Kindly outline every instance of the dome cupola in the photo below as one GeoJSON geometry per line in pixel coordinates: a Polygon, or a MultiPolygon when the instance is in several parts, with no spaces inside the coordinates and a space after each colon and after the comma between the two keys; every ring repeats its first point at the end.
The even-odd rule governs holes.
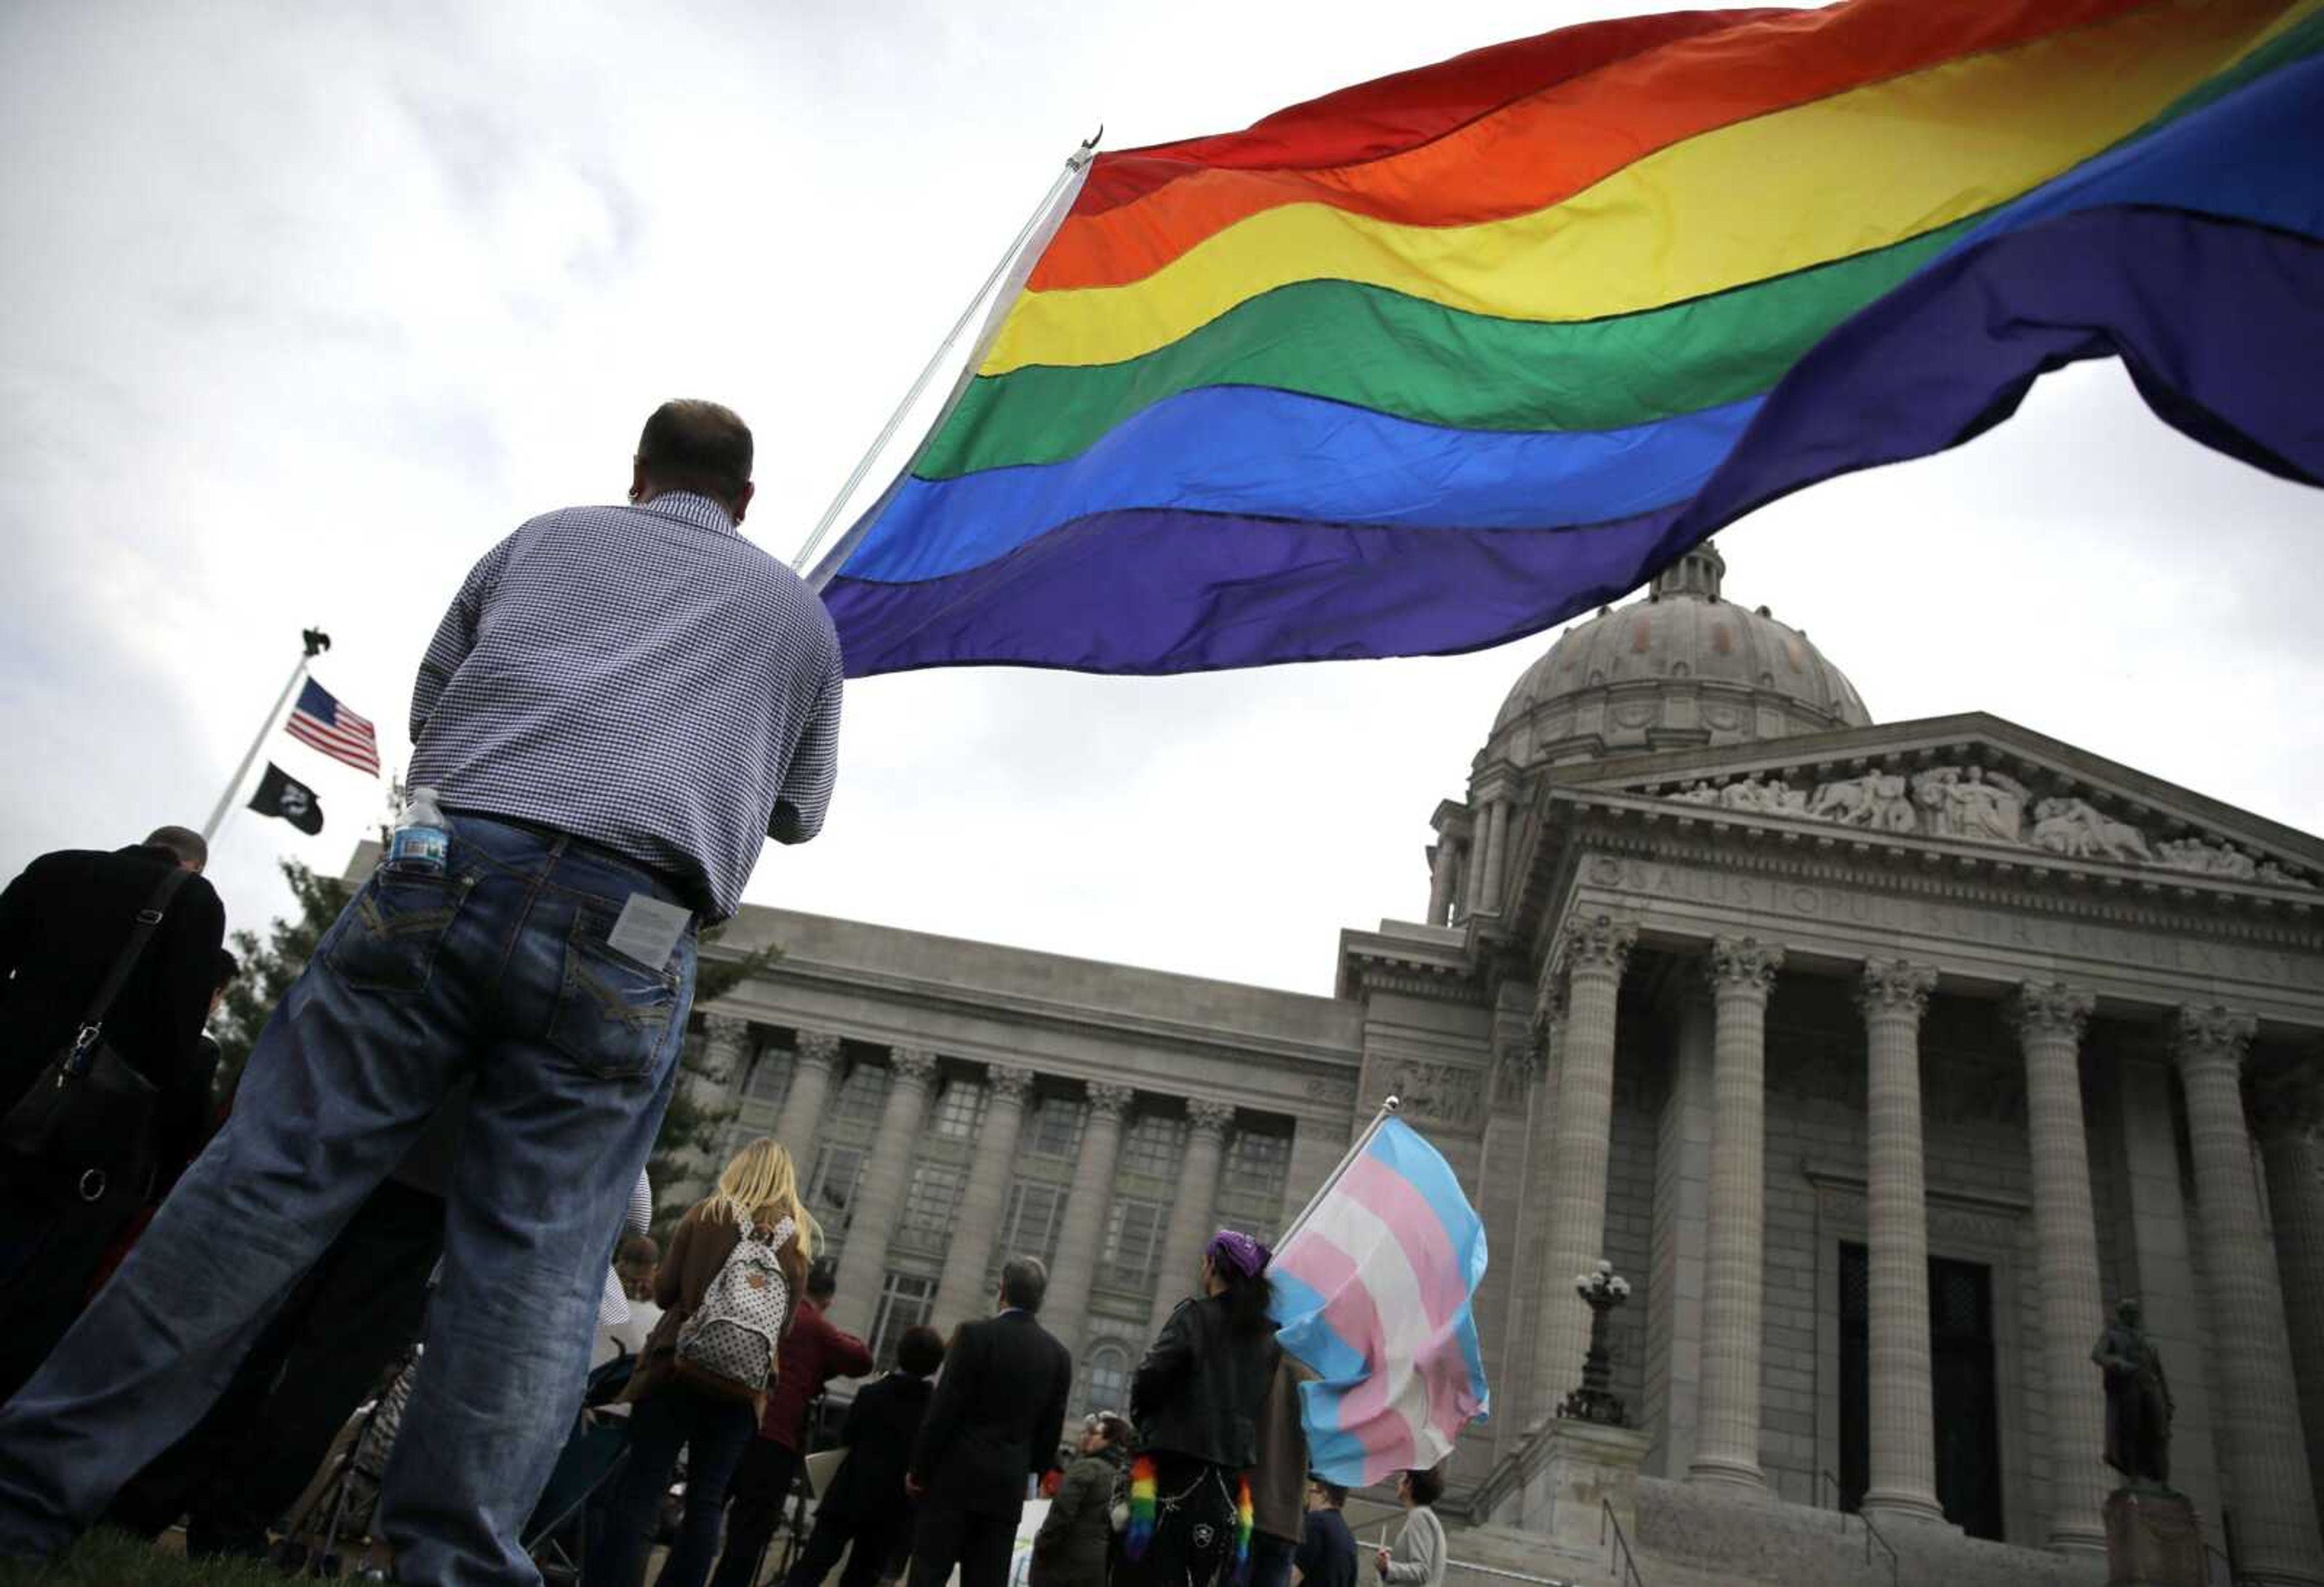
{"type": "Polygon", "coordinates": [[[1646,596],[1571,627],[1517,682],[1496,719],[1484,757],[1524,768],[1665,749],[1737,743],[1868,725],[1871,720],[1851,683],[1799,630],[1775,619],[1765,605],[1749,610],[1723,598],[1724,558],[1706,541],[1655,576],[1646,596]]]}

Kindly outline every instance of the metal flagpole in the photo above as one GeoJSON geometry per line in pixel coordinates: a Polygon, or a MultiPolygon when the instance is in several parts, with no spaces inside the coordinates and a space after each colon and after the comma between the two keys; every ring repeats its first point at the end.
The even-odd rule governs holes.
{"type": "Polygon", "coordinates": [[[1287,1248],[1296,1234],[1305,1223],[1389,1118],[1400,1113],[1401,1102],[1398,1096],[1392,1095],[1386,1099],[1370,1122],[1296,1217],[1286,1227],[1275,1243],[1277,1251],[1287,1248]]]}
{"type": "MultiPolygon", "coordinates": [[[[945,356],[969,326],[977,310],[1012,272],[1019,286],[1077,192],[1103,133],[1102,125],[1069,156],[1048,190],[963,311],[828,507],[792,561],[793,571],[803,570],[913,408],[926,392],[945,356]]],[[[975,353],[966,361],[945,403],[927,431],[931,438],[964,393],[999,322],[997,314],[989,321],[975,353]]],[[[834,571],[850,543],[844,537],[828,562],[834,571]]],[[[819,590],[827,577],[809,577],[810,585],[819,590]]],[[[1013,296],[1013,290],[1003,290],[993,307],[1013,296]]],[[[866,513],[858,524],[867,523],[874,514],[866,513]]]]}
{"type": "Polygon", "coordinates": [[[266,716],[245,757],[226,786],[202,834],[206,845],[211,843],[234,806],[236,794],[304,676],[313,657],[330,648],[330,637],[318,628],[302,630],[302,653],[282,691],[266,716]]]}

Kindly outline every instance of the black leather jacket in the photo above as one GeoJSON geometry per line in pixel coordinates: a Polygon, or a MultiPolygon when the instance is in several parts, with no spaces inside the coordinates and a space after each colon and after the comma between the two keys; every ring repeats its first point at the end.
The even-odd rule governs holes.
{"type": "Polygon", "coordinates": [[[1270,1326],[1240,1337],[1230,1333],[1224,1300],[1213,1297],[1182,1302],[1173,1312],[1137,1370],[1131,1385],[1131,1411],[1143,1453],[1179,1453],[1237,1472],[1250,1468],[1257,1461],[1257,1426],[1280,1352],[1270,1326]]]}

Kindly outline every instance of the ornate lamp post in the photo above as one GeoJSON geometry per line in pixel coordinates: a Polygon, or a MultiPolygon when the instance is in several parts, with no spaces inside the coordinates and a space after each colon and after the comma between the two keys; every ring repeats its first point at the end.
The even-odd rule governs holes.
{"type": "Polygon", "coordinates": [[[1607,1339],[1607,1314],[1626,1302],[1631,1288],[1626,1280],[1614,1274],[1611,1261],[1600,1260],[1594,1271],[1575,1276],[1575,1291],[1592,1312],[1591,1332],[1582,1385],[1570,1393],[1557,1413],[1560,1417],[1585,1420],[1613,1426],[1627,1426],[1627,1413],[1623,1400],[1610,1391],[1610,1371],[1607,1339]]]}

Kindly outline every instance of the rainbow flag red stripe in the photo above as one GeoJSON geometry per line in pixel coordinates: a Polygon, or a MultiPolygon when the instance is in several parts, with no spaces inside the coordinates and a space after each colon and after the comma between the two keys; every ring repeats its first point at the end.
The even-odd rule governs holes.
{"type": "Polygon", "coordinates": [[[1102,156],[982,347],[974,377],[908,471],[820,571],[853,674],[990,661],[1142,673],[1480,647],[1533,631],[1615,597],[1725,523],[1822,477],[1954,446],[2006,415],[2040,372],[2077,359],[2119,355],[2160,417],[2200,440],[2292,480],[2324,482],[2310,383],[2324,342],[2324,0],[1851,0],[1819,10],[1673,14],[1586,25],[1485,50],[1296,105],[1241,132],[1102,156]]]}

